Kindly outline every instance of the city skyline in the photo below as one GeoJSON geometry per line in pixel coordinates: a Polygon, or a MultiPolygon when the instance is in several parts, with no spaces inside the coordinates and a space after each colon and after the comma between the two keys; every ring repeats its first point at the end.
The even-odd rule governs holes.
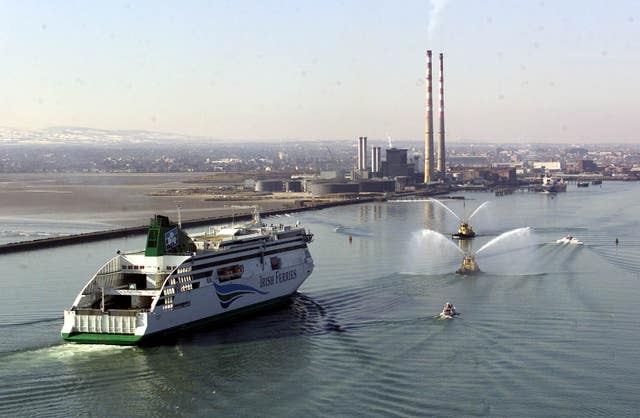
{"type": "Polygon", "coordinates": [[[5,59],[0,70],[0,126],[35,129],[53,126],[76,126],[112,130],[147,130],[232,140],[283,140],[368,138],[420,139],[424,134],[424,81],[426,49],[445,53],[447,142],[630,143],[636,141],[640,123],[633,115],[640,101],[632,92],[640,88],[634,69],[639,68],[640,3],[628,1],[609,4],[603,1],[547,3],[543,2],[435,1],[398,4],[384,2],[276,3],[245,2],[241,4],[193,1],[183,4],[141,2],[92,4],[20,2],[4,2],[0,22],[0,48],[5,59]]]}

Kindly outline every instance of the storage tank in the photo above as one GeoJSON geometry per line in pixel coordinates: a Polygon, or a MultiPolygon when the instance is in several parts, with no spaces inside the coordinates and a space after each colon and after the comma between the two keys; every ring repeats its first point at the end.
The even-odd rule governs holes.
{"type": "Polygon", "coordinates": [[[317,183],[311,183],[308,187],[310,192],[314,195],[320,196],[330,194],[359,193],[359,183],[343,183],[319,182],[317,183]]]}
{"type": "Polygon", "coordinates": [[[303,190],[302,186],[302,182],[299,180],[289,180],[285,182],[285,191],[288,192],[302,192],[303,190]]]}
{"type": "Polygon", "coordinates": [[[396,183],[395,180],[370,180],[368,181],[363,181],[359,182],[359,192],[364,193],[375,193],[394,192],[396,183]]]}
{"type": "Polygon", "coordinates": [[[283,180],[258,180],[255,185],[255,192],[280,192],[284,191],[284,187],[283,180]]]}

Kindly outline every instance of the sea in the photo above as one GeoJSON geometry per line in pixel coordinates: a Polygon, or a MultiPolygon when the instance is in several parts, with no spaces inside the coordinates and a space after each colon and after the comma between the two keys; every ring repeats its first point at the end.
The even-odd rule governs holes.
{"type": "MultiPolygon", "coordinates": [[[[60,338],[62,314],[95,271],[118,251],[144,247],[142,236],[4,255],[0,255],[0,417],[64,416],[153,417],[172,416],[364,417],[481,416],[518,417],[592,417],[637,416],[640,404],[640,183],[609,182],[585,188],[570,185],[566,193],[550,194],[519,192],[505,196],[476,192],[455,193],[456,199],[365,203],[266,219],[271,223],[301,222],[315,234],[310,249],[315,261],[315,271],[285,306],[233,322],[201,329],[148,347],[65,344],[60,338]],[[474,254],[482,273],[473,277],[455,274],[464,254],[474,254]],[[479,235],[472,241],[460,242],[451,239],[460,219],[468,220],[479,235]],[[446,301],[454,303],[460,315],[448,321],[436,318],[446,301]],[[584,245],[556,243],[568,233],[584,245]]],[[[55,236],[98,226],[76,225],[69,219],[59,225],[49,219],[42,231],[55,236]]],[[[0,222],[0,228],[18,232],[20,225],[0,222]]]]}

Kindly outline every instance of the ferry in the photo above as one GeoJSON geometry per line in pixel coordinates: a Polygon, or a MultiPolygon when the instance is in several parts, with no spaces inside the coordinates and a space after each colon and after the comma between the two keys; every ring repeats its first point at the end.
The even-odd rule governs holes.
{"type": "Polygon", "coordinates": [[[291,225],[262,223],[256,208],[252,221],[243,225],[214,228],[199,234],[189,235],[165,216],[157,215],[150,222],[145,250],[133,252],[120,252],[101,267],[82,289],[69,309],[64,311],[64,322],[61,334],[63,340],[80,343],[133,345],[200,324],[254,311],[287,300],[312,273],[314,265],[308,246],[314,236],[298,223],[291,225]]]}

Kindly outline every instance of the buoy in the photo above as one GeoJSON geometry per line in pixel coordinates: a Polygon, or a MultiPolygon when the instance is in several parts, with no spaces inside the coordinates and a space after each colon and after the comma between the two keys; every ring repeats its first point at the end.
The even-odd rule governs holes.
{"type": "Polygon", "coordinates": [[[619,240],[617,237],[615,240],[615,244],[618,245],[619,244],[619,240]]]}
{"type": "Polygon", "coordinates": [[[351,234],[348,238],[350,244],[352,242],[352,238],[351,234]]]}

